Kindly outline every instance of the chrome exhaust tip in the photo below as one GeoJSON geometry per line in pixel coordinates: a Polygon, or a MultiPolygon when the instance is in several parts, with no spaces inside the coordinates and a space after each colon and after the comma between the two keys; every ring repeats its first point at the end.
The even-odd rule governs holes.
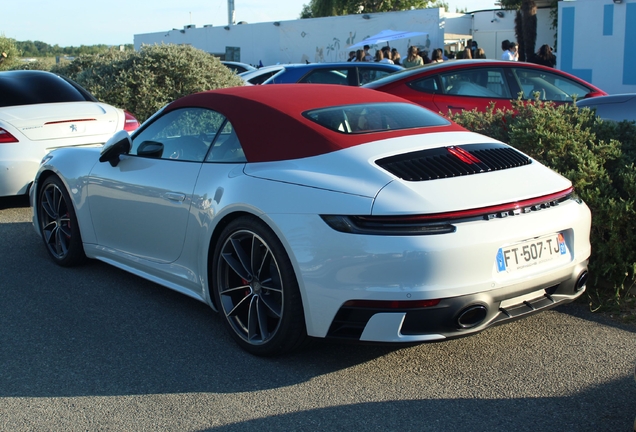
{"type": "Polygon", "coordinates": [[[462,310],[459,315],[457,319],[457,324],[458,328],[464,329],[468,329],[477,326],[483,322],[487,315],[487,308],[482,305],[471,305],[462,310]]]}
{"type": "Polygon", "coordinates": [[[577,292],[580,291],[585,288],[587,282],[589,277],[589,274],[587,270],[584,270],[578,277],[575,284],[575,289],[577,292]]]}

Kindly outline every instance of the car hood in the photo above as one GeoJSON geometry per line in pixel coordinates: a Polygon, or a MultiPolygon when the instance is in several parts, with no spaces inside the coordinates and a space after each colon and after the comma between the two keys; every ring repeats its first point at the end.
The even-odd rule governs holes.
{"type": "Polygon", "coordinates": [[[107,104],[91,102],[68,102],[44,104],[16,106],[0,108],[0,120],[9,124],[17,129],[32,141],[67,138],[73,138],[86,136],[112,134],[123,127],[124,112],[107,104]]]}
{"type": "MultiPolygon", "coordinates": [[[[374,202],[372,214],[381,215],[424,213],[438,213],[477,208],[513,202],[548,195],[571,187],[571,182],[538,162],[530,159],[527,165],[481,173],[422,181],[404,180],[383,167],[379,160],[425,150],[443,149],[447,147],[480,144],[502,146],[501,142],[470,132],[446,132],[402,137],[373,142],[315,157],[286,161],[246,164],[244,174],[260,178],[373,198],[374,202]]],[[[504,146],[526,158],[522,153],[504,146]]]]}

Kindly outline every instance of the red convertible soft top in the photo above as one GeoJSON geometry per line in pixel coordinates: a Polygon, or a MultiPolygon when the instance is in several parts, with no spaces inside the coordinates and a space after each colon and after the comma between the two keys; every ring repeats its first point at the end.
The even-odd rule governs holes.
{"type": "Polygon", "coordinates": [[[326,128],[304,117],[302,113],[310,110],[327,107],[357,104],[385,102],[412,103],[401,98],[385,93],[361,88],[333,85],[291,84],[236,87],[209,91],[186,96],[168,105],[166,111],[187,107],[201,107],[211,109],[220,113],[227,117],[234,127],[249,162],[262,162],[301,158],[319,155],[373,141],[402,136],[445,131],[465,131],[461,127],[453,123],[446,126],[406,129],[358,134],[344,134],[326,128]]]}

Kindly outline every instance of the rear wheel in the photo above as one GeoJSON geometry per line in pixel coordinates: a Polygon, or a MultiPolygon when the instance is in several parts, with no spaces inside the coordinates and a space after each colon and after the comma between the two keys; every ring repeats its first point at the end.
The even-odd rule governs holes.
{"type": "Polygon", "coordinates": [[[255,217],[247,216],[234,220],[224,229],[216,246],[213,261],[214,294],[218,307],[231,334],[241,347],[254,355],[269,356],[289,352],[302,346],[307,338],[303,310],[297,280],[290,261],[280,241],[267,225],[255,217]]]}
{"type": "Polygon", "coordinates": [[[49,254],[58,265],[65,266],[72,266],[80,264],[85,261],[86,257],[84,253],[82,242],[76,215],[69,195],[64,185],[59,178],[52,176],[45,180],[39,192],[38,199],[38,221],[41,234],[49,254]]]}

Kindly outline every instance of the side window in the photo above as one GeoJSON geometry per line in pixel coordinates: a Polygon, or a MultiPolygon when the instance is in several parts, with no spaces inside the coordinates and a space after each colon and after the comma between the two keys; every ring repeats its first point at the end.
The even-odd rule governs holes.
{"type": "Polygon", "coordinates": [[[409,86],[415,90],[428,93],[442,93],[438,84],[436,77],[428,77],[423,79],[409,83],[409,86]]]}
{"type": "Polygon", "coordinates": [[[359,85],[363,85],[376,80],[384,77],[393,72],[382,69],[364,68],[358,68],[359,80],[359,85]]]}
{"type": "Polygon", "coordinates": [[[245,155],[234,128],[230,122],[226,121],[221,131],[217,136],[207,157],[205,162],[238,163],[242,163],[246,162],[245,155]]]}
{"type": "Polygon", "coordinates": [[[513,69],[523,92],[523,98],[532,100],[537,92],[541,100],[560,101],[572,101],[575,95],[579,99],[583,98],[590,90],[590,89],[570,79],[548,72],[541,70],[518,68],[513,69]]]}
{"type": "Polygon", "coordinates": [[[201,108],[184,108],[169,112],[157,119],[134,138],[130,154],[142,157],[169,159],[194,162],[202,162],[205,158],[211,144],[225,120],[224,116],[214,111],[201,108]]]}
{"type": "Polygon", "coordinates": [[[499,99],[503,98],[510,99],[510,91],[505,81],[502,69],[470,69],[441,75],[442,82],[444,83],[444,93],[453,95],[499,99]]]}
{"type": "Polygon", "coordinates": [[[339,69],[318,69],[311,72],[301,79],[299,82],[304,83],[331,84],[344,85],[348,85],[347,70],[345,69],[337,70],[339,69]]]}

